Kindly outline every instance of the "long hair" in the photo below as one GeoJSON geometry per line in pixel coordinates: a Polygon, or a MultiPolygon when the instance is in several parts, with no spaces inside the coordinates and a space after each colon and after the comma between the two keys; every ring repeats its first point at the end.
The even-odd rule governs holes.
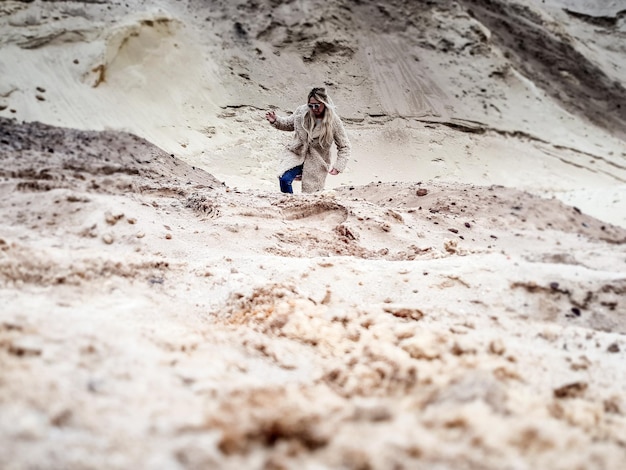
{"type": "MultiPolygon", "coordinates": [[[[325,111],[322,119],[319,140],[322,147],[330,147],[333,141],[333,124],[336,117],[334,104],[324,87],[318,87],[313,89],[308,93],[307,102],[313,97],[325,105],[325,111]]],[[[309,111],[304,115],[303,126],[307,134],[308,142],[311,143],[313,139],[312,135],[316,122],[315,116],[309,111]]]]}

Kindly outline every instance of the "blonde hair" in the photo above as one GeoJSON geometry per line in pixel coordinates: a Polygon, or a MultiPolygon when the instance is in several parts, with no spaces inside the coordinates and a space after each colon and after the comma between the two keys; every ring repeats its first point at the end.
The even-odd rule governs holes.
{"type": "MultiPolygon", "coordinates": [[[[325,110],[322,120],[319,141],[322,147],[330,147],[333,141],[333,123],[336,118],[335,107],[325,88],[321,87],[315,87],[309,93],[307,99],[308,104],[311,98],[313,98],[324,104],[325,110]]],[[[304,115],[303,126],[307,134],[308,142],[311,143],[313,139],[312,135],[316,122],[314,115],[310,111],[304,115]]]]}

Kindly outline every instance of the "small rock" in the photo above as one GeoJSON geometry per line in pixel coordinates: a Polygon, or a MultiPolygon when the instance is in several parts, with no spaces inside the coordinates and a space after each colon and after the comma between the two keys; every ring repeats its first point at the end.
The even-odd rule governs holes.
{"type": "Polygon", "coordinates": [[[421,197],[427,195],[428,193],[427,189],[421,188],[416,191],[416,195],[421,197]]]}
{"type": "Polygon", "coordinates": [[[445,251],[451,254],[459,253],[459,249],[458,245],[457,240],[445,240],[444,243],[444,247],[445,251]]]}
{"type": "Polygon", "coordinates": [[[471,224],[469,222],[465,222],[464,224],[466,228],[471,228],[471,224]]]}
{"type": "Polygon", "coordinates": [[[169,233],[168,232],[165,236],[165,238],[169,240],[170,239],[172,239],[172,235],[169,233]]]}
{"type": "Polygon", "coordinates": [[[365,421],[376,422],[389,421],[393,416],[391,410],[387,406],[380,404],[382,405],[360,405],[355,407],[354,416],[355,421],[365,421]]]}
{"type": "Polygon", "coordinates": [[[458,229],[452,228],[448,228],[448,232],[449,231],[456,234],[457,232],[458,234],[458,229]]]}
{"type": "Polygon", "coordinates": [[[58,427],[63,427],[68,425],[71,419],[73,414],[71,410],[67,408],[58,411],[53,414],[50,418],[50,422],[53,426],[58,427]]]}
{"type": "Polygon", "coordinates": [[[620,348],[618,344],[617,343],[613,343],[607,347],[607,351],[611,353],[616,353],[620,352],[620,348]]]}
{"type": "Polygon", "coordinates": [[[493,354],[500,355],[504,354],[506,350],[505,346],[502,340],[500,339],[496,339],[492,341],[491,341],[489,345],[489,352],[493,354]]]}
{"type": "Polygon", "coordinates": [[[26,336],[15,340],[9,345],[8,352],[13,355],[20,357],[30,357],[37,356],[41,355],[43,349],[40,340],[36,337],[30,337],[26,336]]]}
{"type": "Polygon", "coordinates": [[[456,356],[459,356],[467,354],[475,354],[476,350],[472,347],[466,344],[465,344],[455,341],[450,350],[451,353],[456,356]]]}
{"type": "Polygon", "coordinates": [[[604,410],[606,413],[617,414],[621,414],[622,412],[621,408],[622,408],[619,397],[614,396],[608,399],[604,400],[603,405],[604,410]]]}
{"type": "Polygon", "coordinates": [[[396,317],[401,318],[415,320],[419,320],[423,318],[424,314],[420,309],[414,308],[402,308],[388,307],[384,307],[383,310],[387,313],[389,313],[396,317]]]}
{"type": "Polygon", "coordinates": [[[104,234],[102,237],[102,241],[106,244],[111,244],[114,242],[114,238],[112,234],[104,234]]]}
{"type": "Polygon", "coordinates": [[[140,231],[141,232],[137,232],[135,236],[140,239],[145,237],[145,233],[140,231]]]}
{"type": "Polygon", "coordinates": [[[118,221],[124,217],[124,213],[114,214],[110,213],[112,212],[107,211],[105,214],[105,218],[106,222],[110,225],[115,225],[118,221]]]}
{"type": "Polygon", "coordinates": [[[582,396],[588,387],[587,383],[583,382],[573,382],[575,383],[568,384],[555,389],[553,393],[556,398],[577,398],[582,396]]]}

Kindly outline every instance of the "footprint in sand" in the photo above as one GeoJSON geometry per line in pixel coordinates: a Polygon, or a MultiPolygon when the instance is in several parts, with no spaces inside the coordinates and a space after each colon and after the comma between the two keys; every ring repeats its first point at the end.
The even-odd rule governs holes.
{"type": "Polygon", "coordinates": [[[315,202],[311,203],[303,202],[291,207],[287,208],[283,210],[285,220],[290,221],[298,220],[308,225],[314,225],[319,227],[324,226],[334,227],[346,221],[348,216],[348,211],[345,207],[335,203],[329,202],[315,202]]]}

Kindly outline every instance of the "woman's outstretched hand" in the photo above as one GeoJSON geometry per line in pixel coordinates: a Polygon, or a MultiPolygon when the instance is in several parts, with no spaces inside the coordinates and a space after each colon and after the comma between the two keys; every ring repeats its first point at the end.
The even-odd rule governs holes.
{"type": "Polygon", "coordinates": [[[329,172],[329,174],[334,175],[338,175],[339,173],[339,172],[336,168],[332,168],[329,172]]]}
{"type": "Polygon", "coordinates": [[[276,115],[274,111],[270,111],[265,114],[266,119],[272,124],[274,124],[276,120],[276,115]]]}

